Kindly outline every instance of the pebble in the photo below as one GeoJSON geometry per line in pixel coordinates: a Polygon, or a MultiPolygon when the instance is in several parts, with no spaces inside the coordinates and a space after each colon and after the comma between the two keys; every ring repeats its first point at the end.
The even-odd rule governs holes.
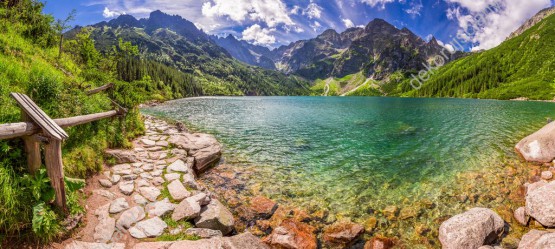
{"type": "Polygon", "coordinates": [[[553,173],[550,171],[543,171],[541,174],[541,178],[545,180],[551,180],[553,177],[553,173]]]}

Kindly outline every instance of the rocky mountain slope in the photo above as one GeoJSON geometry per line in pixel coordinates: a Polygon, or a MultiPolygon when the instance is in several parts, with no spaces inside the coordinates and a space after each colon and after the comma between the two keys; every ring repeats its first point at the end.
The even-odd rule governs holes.
{"type": "Polygon", "coordinates": [[[550,7],[552,8],[547,8],[542,10],[526,22],[518,29],[510,35],[507,39],[511,39],[515,37],[520,35],[530,28],[534,26],[541,21],[547,17],[555,13],[555,7],[550,7]]]}
{"type": "MultiPolygon", "coordinates": [[[[197,29],[193,23],[180,17],[166,14],[156,10],[147,18],[138,20],[131,15],[124,15],[108,22],[103,22],[87,27],[92,30],[91,36],[95,41],[95,45],[100,52],[109,53],[118,43],[118,39],[137,45],[140,51],[141,59],[150,60],[158,62],[195,76],[195,80],[202,86],[203,91],[202,95],[302,95],[307,93],[308,82],[295,76],[290,77],[279,72],[248,66],[234,59],[228,51],[217,44],[206,34],[201,30],[197,29]]],[[[69,36],[79,31],[81,26],[69,32],[69,36]]]]}
{"type": "Polygon", "coordinates": [[[270,58],[272,53],[269,48],[261,46],[254,45],[242,40],[238,40],[232,35],[228,35],[227,37],[223,37],[213,36],[210,37],[213,41],[221,47],[227,50],[230,54],[232,56],[238,60],[246,63],[252,65],[261,67],[266,69],[275,70],[276,68],[274,63],[272,59],[270,58]]]}

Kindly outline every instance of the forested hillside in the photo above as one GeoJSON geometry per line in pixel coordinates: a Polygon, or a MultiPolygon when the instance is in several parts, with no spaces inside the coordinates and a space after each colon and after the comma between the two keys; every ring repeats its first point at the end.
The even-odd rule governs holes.
{"type": "Polygon", "coordinates": [[[476,53],[448,64],[433,73],[430,79],[424,83],[421,89],[416,90],[411,87],[410,82],[411,78],[407,77],[402,83],[398,84],[394,82],[383,87],[389,90],[390,95],[421,97],[451,97],[474,98],[503,99],[512,99],[522,97],[534,99],[552,100],[555,95],[554,81],[555,77],[555,15],[551,15],[518,36],[506,41],[499,46],[490,50],[476,53]]]}

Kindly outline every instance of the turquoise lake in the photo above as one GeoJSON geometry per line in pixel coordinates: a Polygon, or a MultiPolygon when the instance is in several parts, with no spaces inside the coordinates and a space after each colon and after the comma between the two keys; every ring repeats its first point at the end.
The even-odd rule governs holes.
{"type": "MultiPolygon", "coordinates": [[[[214,134],[224,145],[224,156],[228,163],[253,171],[248,180],[250,184],[264,183],[263,193],[271,198],[301,206],[319,207],[339,216],[360,219],[389,205],[410,206],[422,199],[439,200],[457,183],[457,175],[466,172],[499,172],[500,162],[510,159],[518,159],[513,147],[521,139],[545,125],[548,117],[555,117],[555,103],[482,100],[446,99],[418,99],[367,97],[206,97],[175,100],[156,107],[144,109],[144,113],[183,121],[193,130],[214,134]]],[[[449,206],[440,206],[438,212],[448,212],[449,206]]],[[[463,208],[464,204],[457,204],[457,208],[463,208]]]]}

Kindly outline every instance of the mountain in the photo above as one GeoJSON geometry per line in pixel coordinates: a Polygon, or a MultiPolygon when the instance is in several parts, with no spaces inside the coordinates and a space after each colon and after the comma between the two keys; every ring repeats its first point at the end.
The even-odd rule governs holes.
{"type": "Polygon", "coordinates": [[[227,50],[234,58],[247,64],[261,67],[267,69],[274,70],[276,69],[275,65],[273,61],[270,57],[272,52],[266,47],[254,45],[249,43],[245,41],[239,41],[231,34],[226,37],[211,36],[210,38],[217,44],[227,50]]]}
{"type": "MultiPolygon", "coordinates": [[[[109,53],[120,39],[138,46],[141,59],[158,62],[188,74],[192,74],[202,89],[202,95],[300,95],[307,94],[309,82],[294,76],[287,76],[279,72],[246,65],[234,59],[228,51],[214,42],[210,37],[201,30],[197,29],[193,23],[176,15],[169,15],[159,11],[153,11],[149,17],[138,20],[131,15],[123,15],[108,22],[101,22],[85,28],[91,29],[91,35],[98,50],[104,53],[109,53]]],[[[79,27],[67,33],[70,36],[78,32],[83,27],[79,27]]]]}
{"type": "MultiPolygon", "coordinates": [[[[386,79],[395,72],[420,71],[431,57],[440,54],[445,48],[438,44],[434,37],[429,43],[405,28],[399,29],[381,19],[375,19],[363,28],[350,28],[340,34],[332,29],[327,30],[314,39],[297,41],[286,46],[282,46],[274,50],[268,55],[274,62],[278,70],[290,74],[295,74],[311,80],[322,79],[330,77],[343,77],[361,72],[368,78],[379,80],[386,79]]],[[[458,53],[448,58],[450,60],[461,57],[464,53],[458,53]]]]}
{"type": "Polygon", "coordinates": [[[547,8],[542,10],[526,22],[518,29],[510,35],[507,39],[511,39],[515,37],[520,35],[530,28],[534,26],[545,18],[555,13],[555,7],[550,7],[552,8],[547,8]]]}
{"type": "Polygon", "coordinates": [[[504,42],[495,48],[485,51],[473,54],[445,65],[433,74],[429,80],[422,82],[423,86],[419,89],[413,89],[410,84],[411,79],[407,79],[398,84],[390,85],[386,87],[392,95],[420,97],[454,97],[500,99],[506,99],[525,98],[541,100],[552,100],[555,94],[555,15],[551,14],[540,20],[535,17],[524,26],[537,23],[525,30],[521,29],[514,34],[520,34],[504,42]]]}

